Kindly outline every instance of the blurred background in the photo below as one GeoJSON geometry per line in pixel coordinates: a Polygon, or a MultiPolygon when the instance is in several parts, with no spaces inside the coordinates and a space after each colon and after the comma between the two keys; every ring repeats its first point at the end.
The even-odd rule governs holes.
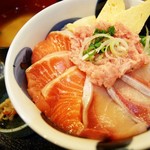
{"type": "Polygon", "coordinates": [[[27,21],[34,15],[43,9],[56,2],[60,0],[11,0],[7,1],[5,0],[1,0],[0,3],[0,47],[8,47],[10,44],[12,40],[18,31],[23,25],[26,21],[27,21]]]}

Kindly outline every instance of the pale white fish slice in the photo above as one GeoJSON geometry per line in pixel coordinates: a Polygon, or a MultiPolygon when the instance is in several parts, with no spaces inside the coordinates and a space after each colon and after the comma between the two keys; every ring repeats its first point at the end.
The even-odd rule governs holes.
{"type": "Polygon", "coordinates": [[[135,116],[135,115],[130,112],[129,111],[128,109],[120,99],[116,93],[113,87],[112,87],[108,89],[107,90],[107,91],[111,98],[120,106],[131,119],[135,122],[139,124],[143,124],[144,126],[148,127],[147,123],[139,118],[135,116]]]}
{"type": "Polygon", "coordinates": [[[147,96],[150,96],[150,88],[149,88],[140,82],[133,78],[127,75],[123,75],[121,78],[124,82],[131,86],[143,94],[147,96]]]}
{"type": "Polygon", "coordinates": [[[83,95],[82,99],[83,105],[83,111],[82,115],[83,123],[85,126],[86,128],[88,121],[87,116],[87,112],[90,104],[92,100],[93,94],[93,85],[88,77],[86,75],[86,77],[83,89],[83,95]]]}

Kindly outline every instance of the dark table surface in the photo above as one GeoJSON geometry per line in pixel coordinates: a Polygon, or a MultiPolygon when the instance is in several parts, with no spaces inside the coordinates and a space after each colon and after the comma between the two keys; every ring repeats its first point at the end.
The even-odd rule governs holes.
{"type": "Polygon", "coordinates": [[[27,136],[19,138],[16,138],[3,134],[0,133],[0,150],[66,150],[62,148],[50,142],[49,142],[35,133],[34,131],[33,133],[27,136]]]}

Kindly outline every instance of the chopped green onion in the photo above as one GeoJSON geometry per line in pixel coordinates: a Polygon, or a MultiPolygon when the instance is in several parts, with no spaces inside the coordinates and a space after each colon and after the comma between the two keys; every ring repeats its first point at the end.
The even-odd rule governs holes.
{"type": "Polygon", "coordinates": [[[149,56],[150,54],[150,37],[148,28],[146,26],[146,32],[145,43],[144,50],[149,56]]]}
{"type": "Polygon", "coordinates": [[[115,27],[113,26],[111,26],[107,29],[109,30],[101,30],[96,28],[93,35],[102,33],[107,34],[107,33],[112,36],[115,34],[115,27]]]}
{"type": "Polygon", "coordinates": [[[112,36],[114,36],[115,32],[115,30],[114,26],[112,26],[108,28],[108,33],[112,36]]]}
{"type": "Polygon", "coordinates": [[[97,28],[96,28],[93,35],[102,33],[106,34],[108,32],[105,30],[101,30],[97,28]]]}
{"type": "Polygon", "coordinates": [[[94,47],[95,45],[95,49],[96,48],[100,47],[101,43],[102,42],[98,42],[96,43],[95,43],[94,47]]]}
{"type": "MultiPolygon", "coordinates": [[[[127,54],[128,46],[127,41],[126,41],[123,39],[119,38],[115,38],[111,36],[109,36],[107,34],[103,35],[105,37],[105,41],[96,43],[95,44],[91,43],[88,49],[83,51],[83,53],[82,60],[93,61],[93,60],[97,60],[96,57],[97,59],[99,54],[100,55],[104,53],[106,57],[110,57],[107,55],[109,55],[108,51],[110,51],[110,55],[111,54],[116,57],[122,57],[126,55],[127,54]],[[92,49],[91,47],[92,44],[92,49]]],[[[101,36],[101,34],[97,34],[97,35],[93,35],[95,36],[88,38],[90,39],[86,41],[86,42],[90,40],[93,41],[93,39],[97,38],[98,35],[100,36],[101,36]]]]}
{"type": "Polygon", "coordinates": [[[140,41],[144,47],[146,44],[146,36],[140,36],[140,41]]]}
{"type": "Polygon", "coordinates": [[[81,50],[82,52],[82,60],[93,61],[93,60],[97,60],[97,58],[103,58],[98,56],[105,56],[101,54],[107,53],[104,55],[108,55],[106,57],[109,55],[108,51],[110,51],[110,54],[114,55],[116,57],[121,57],[127,54],[128,45],[126,41],[122,39],[113,37],[115,33],[115,28],[114,26],[110,26],[107,30],[108,31],[104,30],[96,29],[92,37],[87,38],[84,42],[81,50]],[[88,48],[86,49],[83,48],[86,47],[88,46],[88,48]]]}
{"type": "Polygon", "coordinates": [[[94,60],[94,55],[97,53],[95,52],[97,51],[93,50],[83,56],[82,58],[83,60],[92,61],[94,60]]]}

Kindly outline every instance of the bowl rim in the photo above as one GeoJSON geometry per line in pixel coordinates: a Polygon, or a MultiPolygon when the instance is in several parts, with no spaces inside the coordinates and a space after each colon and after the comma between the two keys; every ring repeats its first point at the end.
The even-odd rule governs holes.
{"type": "MultiPolygon", "coordinates": [[[[84,149],[95,150],[97,145],[99,141],[97,140],[87,139],[76,137],[63,133],[52,127],[45,122],[43,120],[41,117],[40,112],[36,107],[31,100],[28,99],[16,82],[13,72],[13,63],[15,60],[16,56],[21,48],[26,47],[25,43],[28,42],[31,47],[33,46],[36,41],[30,42],[25,40],[23,36],[24,35],[28,36],[26,32],[28,30],[30,30],[30,25],[35,24],[42,18],[42,16],[46,17],[47,13],[51,13],[56,9],[62,6],[63,8],[67,3],[69,7],[73,2],[74,4],[79,3],[86,4],[88,0],[71,0],[73,1],[68,0],[64,0],[54,4],[44,9],[38,13],[27,22],[20,30],[15,37],[10,47],[6,58],[5,67],[5,80],[6,86],[9,96],[10,97],[15,108],[19,114],[20,116],[27,124],[32,129],[41,136],[50,142],[51,142],[62,147],[69,149],[84,149]],[[23,39],[22,42],[21,46],[16,44],[21,40],[19,39],[23,39]],[[20,107],[21,106],[27,106],[29,107],[25,110],[20,107]],[[31,109],[36,112],[33,114],[29,113],[31,109]],[[16,100],[19,100],[21,95],[21,102],[16,100]],[[30,117],[29,119],[27,115],[31,116],[30,117]],[[14,95],[16,96],[14,99],[14,95]],[[15,49],[16,51],[13,50],[15,49]],[[38,120],[39,122],[36,121],[38,120]]],[[[133,142],[127,147],[130,148],[135,148],[133,149],[139,148],[143,149],[144,148],[150,147],[150,143],[143,138],[144,137],[149,137],[150,135],[150,131],[147,132],[134,137],[133,138],[133,142]],[[141,138],[143,139],[145,140],[141,140],[141,138]],[[143,142],[144,144],[141,143],[143,142]]],[[[41,37],[36,40],[38,41],[44,38],[47,33],[49,33],[44,28],[41,34],[41,37]]],[[[93,9],[96,4],[97,0],[89,0],[90,4],[93,9]]],[[[94,12],[93,10],[88,13],[91,14],[94,12]]],[[[87,14],[83,14],[84,17],[87,14]]],[[[54,18],[54,21],[56,21],[56,18],[54,18]]],[[[140,0],[135,0],[138,1],[142,1],[140,0]]],[[[62,18],[60,19],[63,19],[63,15],[62,18]]],[[[62,11],[64,10],[59,10],[62,11]]]]}
{"type": "Polygon", "coordinates": [[[17,127],[9,129],[6,129],[0,128],[0,132],[3,133],[12,133],[17,132],[24,129],[25,128],[29,126],[25,123],[17,127]]]}

